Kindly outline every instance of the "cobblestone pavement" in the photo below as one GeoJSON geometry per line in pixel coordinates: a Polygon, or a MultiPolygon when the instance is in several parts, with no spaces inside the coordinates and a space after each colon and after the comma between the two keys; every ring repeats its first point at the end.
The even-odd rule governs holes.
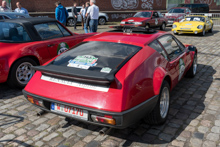
{"type": "MultiPolygon", "coordinates": [[[[220,28],[215,27],[213,34],[208,34],[204,37],[193,35],[182,35],[176,36],[183,42],[193,44],[198,48],[198,73],[195,78],[191,79],[185,78],[176,86],[171,95],[171,107],[168,120],[163,126],[150,126],[141,121],[130,127],[122,130],[113,129],[108,135],[100,136],[97,132],[102,128],[97,126],[85,124],[77,121],[74,121],[70,124],[65,121],[65,118],[57,115],[48,113],[40,117],[36,115],[40,110],[31,105],[23,96],[21,90],[9,88],[6,84],[0,84],[0,146],[42,146],[47,147],[52,146],[67,147],[71,146],[78,147],[84,146],[88,147],[105,146],[103,147],[109,146],[113,147],[120,146],[144,147],[145,146],[175,146],[186,147],[190,146],[201,147],[211,147],[220,146],[220,39],[220,28]]],[[[98,31],[104,31],[109,28],[106,26],[101,26],[98,31]]],[[[80,29],[75,32],[82,32],[80,29]]],[[[171,30],[167,27],[167,31],[171,30]]]]}

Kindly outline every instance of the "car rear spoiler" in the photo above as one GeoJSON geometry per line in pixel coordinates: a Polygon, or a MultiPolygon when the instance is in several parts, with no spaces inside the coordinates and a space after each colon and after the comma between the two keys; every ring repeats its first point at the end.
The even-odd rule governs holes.
{"type": "Polygon", "coordinates": [[[68,70],[67,68],[59,66],[53,65],[47,65],[45,66],[33,66],[32,69],[38,71],[39,71],[44,75],[45,75],[61,79],[71,80],[79,82],[85,82],[91,84],[109,85],[109,84],[115,80],[115,75],[117,71],[116,69],[111,71],[110,73],[102,73],[92,72],[87,70],[81,69],[74,69],[68,70]]]}

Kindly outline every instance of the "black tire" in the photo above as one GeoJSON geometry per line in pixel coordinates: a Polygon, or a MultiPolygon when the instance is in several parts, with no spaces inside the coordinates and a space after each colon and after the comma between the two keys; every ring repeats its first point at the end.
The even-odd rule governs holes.
{"type": "Polygon", "coordinates": [[[67,21],[67,26],[73,27],[75,24],[74,19],[73,18],[69,18],[67,21]]]}
{"type": "Polygon", "coordinates": [[[106,23],[106,18],[105,17],[101,17],[98,19],[98,23],[101,25],[105,25],[106,23]]]}
{"type": "Polygon", "coordinates": [[[209,31],[209,33],[212,33],[213,31],[213,25],[209,31]]]}
{"type": "Polygon", "coordinates": [[[165,30],[166,26],[167,25],[163,22],[164,23],[160,26],[160,30],[165,30]]]}
{"type": "Polygon", "coordinates": [[[23,58],[15,62],[12,66],[10,70],[9,75],[7,81],[7,82],[10,87],[17,88],[24,88],[31,78],[33,76],[34,72],[30,67],[32,66],[36,66],[37,64],[33,59],[26,57],[27,58],[23,58]],[[22,77],[27,79],[18,79],[20,78],[18,77],[22,78],[22,77]],[[20,67],[20,71],[19,73],[19,69],[20,67]]]}
{"type": "Polygon", "coordinates": [[[192,78],[195,77],[195,76],[197,72],[197,54],[195,54],[193,59],[193,63],[190,68],[187,72],[186,77],[192,78]]]}
{"type": "Polygon", "coordinates": [[[170,88],[169,83],[165,80],[162,85],[159,96],[157,103],[155,107],[151,113],[147,115],[146,119],[145,117],[145,122],[152,125],[160,125],[164,123],[167,119],[169,113],[170,101],[170,88]],[[167,106],[165,110],[165,113],[161,114],[162,113],[161,110],[161,104],[160,106],[161,102],[163,93],[164,92],[166,91],[168,93],[167,96],[168,97],[167,104],[169,104],[165,106],[167,106]]]}
{"type": "Polygon", "coordinates": [[[205,28],[204,26],[203,32],[200,33],[201,36],[205,36],[206,33],[205,28]]]}
{"type": "Polygon", "coordinates": [[[178,33],[173,33],[176,35],[178,35],[178,33]]]}

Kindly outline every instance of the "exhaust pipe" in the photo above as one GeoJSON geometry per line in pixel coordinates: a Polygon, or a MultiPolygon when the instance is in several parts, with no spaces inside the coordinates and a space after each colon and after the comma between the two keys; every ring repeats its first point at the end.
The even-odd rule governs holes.
{"type": "Polygon", "coordinates": [[[99,131],[99,135],[103,136],[107,134],[111,131],[112,128],[105,127],[103,128],[99,131]]]}
{"type": "Polygon", "coordinates": [[[36,116],[41,116],[47,113],[46,111],[42,110],[36,114],[38,115],[36,116]]]}

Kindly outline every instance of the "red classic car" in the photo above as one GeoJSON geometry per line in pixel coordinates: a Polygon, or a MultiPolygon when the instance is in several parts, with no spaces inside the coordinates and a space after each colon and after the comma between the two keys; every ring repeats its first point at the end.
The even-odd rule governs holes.
{"type": "Polygon", "coordinates": [[[0,75],[0,84],[7,81],[10,86],[15,87],[24,87],[30,79],[34,72],[31,68],[31,66],[36,65],[40,65],[68,49],[71,48],[93,34],[88,35],[71,33],[70,31],[57,21],[51,18],[25,18],[27,19],[19,18],[21,19],[16,19],[0,21],[0,75]]]}
{"type": "Polygon", "coordinates": [[[183,18],[184,20],[185,15],[187,15],[191,13],[191,9],[190,11],[189,8],[185,7],[175,7],[171,9],[168,11],[169,12],[165,14],[165,18],[169,19],[168,20],[168,21],[167,25],[171,25],[175,22],[178,22],[182,20],[183,18]]]}
{"type": "Polygon", "coordinates": [[[195,76],[197,67],[197,48],[191,45],[183,45],[179,40],[169,33],[154,30],[145,28],[129,28],[117,27],[117,30],[102,33],[86,39],[80,44],[49,62],[43,66],[37,66],[33,68],[37,71],[23,91],[23,93],[29,102],[43,110],[90,123],[108,127],[119,128],[124,128],[134,123],[144,117],[147,122],[151,124],[161,124],[165,122],[168,115],[170,103],[170,92],[182,78],[186,74],[191,77],[195,76]],[[127,31],[129,33],[122,33],[127,31]]]}
{"type": "Polygon", "coordinates": [[[132,17],[122,20],[120,24],[122,26],[134,26],[138,27],[143,26],[141,27],[151,28],[160,27],[161,30],[165,30],[166,25],[167,23],[167,19],[165,18],[164,17],[159,11],[142,11],[138,12],[132,17]]]}

